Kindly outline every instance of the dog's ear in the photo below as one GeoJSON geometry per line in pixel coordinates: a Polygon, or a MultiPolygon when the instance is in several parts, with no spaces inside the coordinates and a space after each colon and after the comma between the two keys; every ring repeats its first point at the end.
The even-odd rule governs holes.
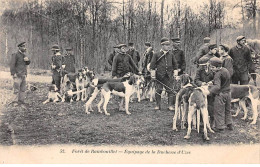
{"type": "Polygon", "coordinates": [[[128,80],[129,85],[133,85],[135,82],[135,77],[134,76],[130,76],[129,82],[128,80]]]}

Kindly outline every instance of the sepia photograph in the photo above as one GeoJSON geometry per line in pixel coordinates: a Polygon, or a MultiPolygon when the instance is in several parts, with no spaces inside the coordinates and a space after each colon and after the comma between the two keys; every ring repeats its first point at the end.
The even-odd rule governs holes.
{"type": "Polygon", "coordinates": [[[260,132],[259,128],[260,96],[260,0],[0,0],[0,164],[260,164],[260,132]]]}

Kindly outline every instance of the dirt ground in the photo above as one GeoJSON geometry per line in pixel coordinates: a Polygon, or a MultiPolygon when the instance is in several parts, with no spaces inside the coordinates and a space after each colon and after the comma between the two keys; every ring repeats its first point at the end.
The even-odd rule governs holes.
{"type": "Polygon", "coordinates": [[[8,77],[4,78],[0,77],[0,93],[1,97],[0,110],[0,145],[36,145],[59,144],[105,145],[146,145],[158,146],[162,145],[166,146],[171,145],[209,145],[252,144],[259,143],[259,118],[256,125],[250,125],[250,120],[241,120],[243,113],[240,113],[237,117],[233,118],[235,129],[232,131],[226,130],[221,133],[217,133],[213,134],[209,132],[210,141],[205,142],[202,138],[202,133],[197,133],[194,129],[191,134],[191,139],[187,140],[184,139],[187,130],[180,130],[177,132],[172,130],[172,119],[174,112],[167,110],[167,104],[165,98],[162,111],[154,111],[155,102],[143,101],[140,103],[136,102],[130,103],[130,109],[131,115],[126,115],[126,113],[118,110],[118,100],[112,99],[108,105],[108,111],[112,115],[108,116],[97,112],[96,104],[93,113],[86,115],[84,109],[84,102],[61,103],[50,103],[43,105],[42,102],[47,98],[49,78],[43,82],[38,79],[36,81],[30,80],[31,83],[38,87],[38,90],[34,92],[28,92],[26,101],[31,106],[26,110],[19,107],[6,106],[12,97],[12,80],[8,77]]]}

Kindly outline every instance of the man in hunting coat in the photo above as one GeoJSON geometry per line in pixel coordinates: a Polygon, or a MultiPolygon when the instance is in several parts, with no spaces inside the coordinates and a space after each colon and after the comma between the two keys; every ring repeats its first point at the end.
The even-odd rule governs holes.
{"type": "Polygon", "coordinates": [[[186,64],[184,51],[180,49],[180,38],[172,38],[173,44],[173,50],[172,48],[173,55],[174,55],[178,65],[178,75],[179,75],[183,74],[186,68],[186,64]]]}
{"type": "Polygon", "coordinates": [[[122,77],[129,72],[132,72],[137,74],[139,70],[135,63],[131,57],[131,56],[126,53],[126,44],[118,44],[120,45],[116,46],[119,50],[115,57],[114,56],[112,67],[112,77],[114,77],[118,78],[122,77]]]}
{"type": "Polygon", "coordinates": [[[138,51],[134,48],[134,43],[133,42],[129,42],[128,47],[129,47],[129,51],[128,49],[127,54],[129,54],[135,63],[138,68],[138,64],[140,60],[140,56],[138,51]]]}
{"type": "Polygon", "coordinates": [[[168,94],[168,109],[172,111],[174,110],[174,95],[175,93],[173,89],[173,80],[178,74],[177,68],[178,68],[177,62],[174,55],[173,54],[170,49],[171,48],[169,39],[165,37],[161,39],[161,43],[162,49],[158,52],[153,55],[151,62],[151,70],[153,70],[151,73],[152,78],[157,80],[156,81],[156,96],[155,94],[156,101],[156,105],[155,110],[160,110],[161,108],[161,94],[164,86],[168,94]]]}
{"type": "Polygon", "coordinates": [[[151,48],[151,43],[149,42],[145,42],[145,47],[146,49],[143,55],[142,62],[142,73],[146,76],[150,74],[149,70],[147,69],[148,63],[149,65],[151,61],[154,53],[152,46],[151,48]]]}
{"type": "Polygon", "coordinates": [[[21,42],[23,43],[18,44],[18,52],[12,54],[10,64],[10,71],[14,82],[13,86],[15,97],[16,98],[12,101],[15,102],[15,105],[26,105],[25,100],[26,83],[27,71],[27,67],[30,63],[30,62],[29,58],[25,55],[26,51],[26,49],[25,42],[21,42]]]}
{"type": "Polygon", "coordinates": [[[230,57],[233,59],[233,68],[234,72],[232,78],[232,83],[237,84],[240,82],[240,85],[247,85],[249,82],[249,75],[248,75],[250,71],[254,69],[253,64],[251,56],[251,53],[248,47],[245,46],[246,40],[247,39],[243,36],[238,36],[236,40],[237,41],[237,45],[230,49],[229,52],[230,57]]]}
{"type": "Polygon", "coordinates": [[[72,53],[72,49],[73,48],[69,47],[65,49],[66,51],[66,53],[64,57],[63,58],[63,64],[62,64],[64,68],[64,71],[67,73],[74,73],[76,72],[75,61],[75,57],[72,53]]]}
{"type": "Polygon", "coordinates": [[[52,76],[53,81],[52,81],[56,86],[58,90],[59,91],[60,91],[61,77],[61,69],[63,62],[62,63],[63,59],[62,56],[60,52],[59,46],[57,45],[53,45],[51,50],[53,51],[53,55],[51,59],[52,62],[51,67],[53,75],[52,76]]]}
{"type": "Polygon", "coordinates": [[[209,37],[205,37],[203,40],[204,42],[203,46],[202,44],[198,51],[193,62],[195,63],[193,64],[198,64],[199,59],[203,56],[207,54],[209,52],[209,48],[208,47],[210,43],[210,38],[209,37]]]}

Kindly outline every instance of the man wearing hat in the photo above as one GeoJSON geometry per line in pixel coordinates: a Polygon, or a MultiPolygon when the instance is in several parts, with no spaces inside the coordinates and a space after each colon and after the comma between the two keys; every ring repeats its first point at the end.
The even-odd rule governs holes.
{"type": "MultiPolygon", "coordinates": [[[[209,62],[208,64],[209,58],[207,57],[201,57],[198,62],[199,62],[199,67],[197,69],[195,77],[194,82],[198,87],[205,85],[211,84],[213,80],[214,76],[214,75],[213,71],[209,68],[209,62]]],[[[213,123],[214,117],[214,96],[209,96],[207,97],[208,103],[208,110],[210,118],[210,123],[213,123]]]]}
{"type": "Polygon", "coordinates": [[[108,58],[108,62],[112,67],[113,60],[115,56],[118,52],[119,50],[117,46],[114,46],[113,49],[114,49],[112,53],[111,53],[108,58]]]}
{"type": "Polygon", "coordinates": [[[59,46],[57,45],[53,45],[51,49],[53,53],[52,59],[51,57],[52,63],[51,68],[53,73],[52,77],[53,81],[52,80],[53,84],[55,84],[58,89],[58,91],[60,91],[61,77],[61,69],[63,62],[62,63],[63,59],[62,56],[60,52],[59,46]]]}
{"type": "Polygon", "coordinates": [[[152,46],[151,48],[151,43],[149,42],[145,42],[145,47],[146,49],[143,55],[142,62],[142,73],[146,74],[144,75],[146,76],[150,74],[149,69],[147,69],[148,63],[149,65],[151,61],[154,53],[152,46]]]}
{"type": "Polygon", "coordinates": [[[138,64],[140,60],[140,56],[138,51],[134,48],[134,43],[133,42],[129,42],[128,46],[129,48],[127,52],[127,54],[129,54],[134,61],[137,67],[138,67],[138,64]]]}
{"type": "Polygon", "coordinates": [[[186,64],[185,57],[183,50],[180,49],[180,38],[172,38],[173,44],[173,50],[172,48],[173,55],[174,55],[178,65],[178,75],[179,75],[183,74],[186,68],[186,64]]]}
{"type": "Polygon", "coordinates": [[[72,49],[73,48],[69,47],[65,49],[66,51],[64,58],[63,56],[63,61],[61,62],[63,62],[62,66],[65,72],[68,73],[75,73],[76,69],[75,64],[75,57],[72,53],[72,49]]]}
{"type": "Polygon", "coordinates": [[[214,101],[214,116],[215,128],[213,129],[215,132],[219,132],[223,131],[226,126],[227,126],[229,130],[233,130],[232,120],[231,111],[231,100],[230,85],[231,81],[230,79],[230,75],[227,69],[223,67],[222,66],[222,62],[223,63],[221,59],[216,57],[212,57],[209,61],[211,69],[214,73],[213,85],[209,87],[210,96],[211,95],[215,96],[214,101]]]}
{"type": "Polygon", "coordinates": [[[198,51],[196,55],[194,60],[194,64],[198,64],[198,60],[203,56],[207,54],[209,52],[209,48],[208,47],[210,43],[210,38],[209,37],[205,37],[203,40],[204,42],[203,46],[202,44],[198,51]]]}
{"type": "Polygon", "coordinates": [[[237,45],[230,49],[229,52],[230,57],[233,59],[233,68],[234,72],[232,78],[232,83],[237,84],[240,82],[240,85],[247,85],[249,82],[249,76],[248,74],[252,68],[253,71],[253,64],[251,56],[251,53],[248,47],[245,46],[246,40],[247,39],[243,36],[238,36],[236,40],[237,41],[237,45]]]}
{"type": "Polygon", "coordinates": [[[205,55],[201,57],[205,57],[209,59],[208,60],[214,57],[217,57],[215,56],[217,52],[217,44],[210,44],[208,47],[209,52],[205,55]]]}
{"type": "Polygon", "coordinates": [[[229,72],[232,79],[233,71],[233,60],[228,54],[229,48],[228,46],[224,44],[220,44],[219,46],[219,50],[220,58],[223,62],[222,67],[225,67],[229,72]]]}
{"type": "Polygon", "coordinates": [[[161,40],[162,49],[158,52],[153,55],[151,62],[151,70],[153,70],[151,73],[151,77],[157,81],[156,84],[156,92],[155,96],[156,100],[156,105],[155,110],[160,110],[161,108],[161,95],[163,88],[164,86],[166,90],[168,95],[168,109],[172,111],[173,109],[174,111],[174,100],[173,81],[173,77],[176,77],[178,74],[177,67],[178,69],[177,63],[175,57],[171,51],[170,52],[170,48],[171,48],[169,39],[164,37],[161,40]]]}
{"type": "Polygon", "coordinates": [[[21,42],[23,43],[18,44],[18,52],[12,54],[10,64],[10,69],[11,75],[13,78],[14,83],[13,85],[15,97],[16,98],[12,101],[16,104],[14,105],[26,105],[25,100],[26,83],[27,71],[27,67],[30,63],[30,62],[29,58],[25,55],[26,51],[26,49],[25,42],[21,42]]]}
{"type": "Polygon", "coordinates": [[[114,57],[112,65],[112,77],[114,77],[118,78],[122,77],[129,72],[132,72],[137,74],[139,70],[135,63],[131,57],[131,56],[126,53],[126,44],[119,44],[117,47],[119,50],[115,57],[114,57]]]}

